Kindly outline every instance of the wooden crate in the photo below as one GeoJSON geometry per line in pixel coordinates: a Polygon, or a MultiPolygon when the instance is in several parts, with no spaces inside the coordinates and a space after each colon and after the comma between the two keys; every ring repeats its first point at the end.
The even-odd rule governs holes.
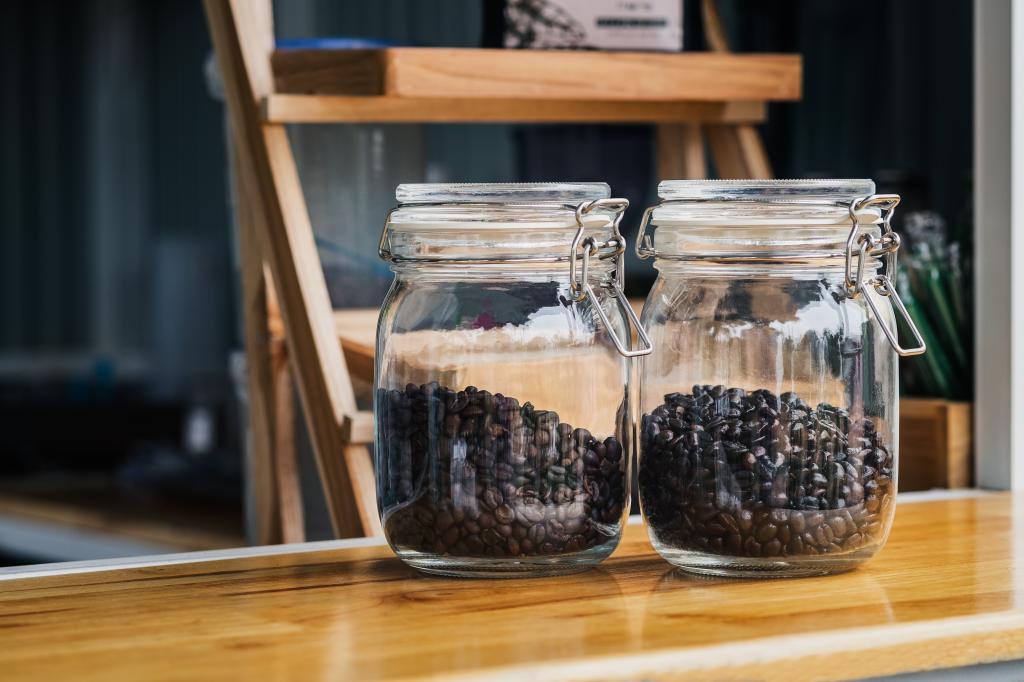
{"type": "Polygon", "coordinates": [[[938,399],[902,398],[900,404],[899,491],[923,490],[934,488],[961,488],[973,485],[973,432],[971,403],[949,401],[938,399]]]}

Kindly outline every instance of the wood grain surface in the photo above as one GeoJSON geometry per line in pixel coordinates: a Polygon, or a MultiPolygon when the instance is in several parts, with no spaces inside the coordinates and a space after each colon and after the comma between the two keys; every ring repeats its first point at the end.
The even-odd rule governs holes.
{"type": "Polygon", "coordinates": [[[275,94],[265,97],[263,104],[263,116],[266,121],[278,123],[357,123],[380,122],[433,123],[479,123],[502,122],[527,123],[582,122],[627,123],[670,122],[686,121],[723,124],[764,122],[767,108],[763,102],[622,101],[529,99],[409,98],[389,96],[348,96],[275,94]]]}
{"type": "Polygon", "coordinates": [[[974,466],[972,453],[973,441],[972,404],[965,402],[956,402],[937,399],[904,397],[900,403],[900,490],[925,490],[933,488],[959,488],[971,486],[974,466]]]}
{"type": "Polygon", "coordinates": [[[402,47],[377,50],[285,50],[272,54],[275,90],[279,94],[352,95],[386,95],[411,98],[599,100],[694,101],[714,102],[800,99],[802,63],[800,55],[766,54],[613,52],[402,47]]]}
{"type": "Polygon", "coordinates": [[[174,679],[471,680],[824,680],[853,678],[1024,657],[1024,497],[1001,495],[900,505],[889,545],[862,569],[838,576],[794,580],[734,581],[685,578],[651,551],[642,526],[630,526],[623,544],[601,568],[572,576],[502,581],[444,579],[417,575],[380,546],[203,562],[5,581],[0,599],[0,675],[5,679],[155,680],[174,679]]]}
{"type": "MultiPolygon", "coordinates": [[[[262,257],[269,265],[286,333],[289,354],[333,529],[337,537],[357,537],[372,531],[363,525],[375,502],[363,489],[354,487],[344,458],[339,456],[353,441],[354,420],[358,411],[352,385],[331,317],[331,306],[300,181],[285,126],[262,122],[262,99],[274,91],[270,61],[274,40],[271,3],[248,0],[203,0],[224,89],[241,184],[251,203],[248,215],[257,231],[256,239],[262,257]]],[[[264,385],[252,384],[252,390],[265,390],[264,385]]]]}

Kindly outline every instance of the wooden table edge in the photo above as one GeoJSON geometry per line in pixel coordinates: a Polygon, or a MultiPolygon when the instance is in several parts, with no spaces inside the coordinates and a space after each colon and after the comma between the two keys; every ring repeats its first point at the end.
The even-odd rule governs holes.
{"type": "MultiPolygon", "coordinates": [[[[386,541],[379,537],[318,541],[290,544],[255,546],[105,559],[40,564],[0,568],[0,582],[75,574],[197,563],[203,563],[273,556],[298,555],[386,545],[386,541]]],[[[899,493],[898,504],[909,504],[933,501],[981,497],[1002,494],[998,491],[970,489],[939,490],[899,493]]],[[[641,516],[630,516],[629,523],[638,525],[642,524],[641,516]]]]}
{"type": "Polygon", "coordinates": [[[456,673],[446,670],[442,676],[417,676],[416,680],[434,679],[455,682],[511,682],[529,679],[533,682],[567,682],[659,680],[714,681],[727,680],[758,680],[762,682],[790,682],[795,679],[850,680],[848,661],[829,670],[829,661],[838,656],[848,657],[859,652],[870,652],[871,661],[865,661],[864,678],[921,672],[1024,659],[1024,611],[1014,610],[1008,612],[906,623],[759,638],[755,640],[576,660],[554,661],[456,673]],[[910,646],[927,647],[935,654],[931,660],[909,662],[908,650],[910,646]]]}
{"type": "MultiPolygon", "coordinates": [[[[750,614],[756,625],[731,629],[709,640],[657,637],[642,648],[588,649],[555,658],[524,656],[479,661],[476,667],[435,665],[421,670],[398,664],[381,680],[532,680],[606,681],[729,680],[853,679],[1024,660],[1024,603],[1013,596],[1020,591],[1019,527],[1007,513],[1024,503],[1024,499],[1011,493],[976,490],[957,490],[902,494],[899,503],[917,509],[906,516],[918,534],[933,515],[959,527],[974,527],[976,514],[986,522],[996,519],[1001,551],[987,552],[978,565],[991,585],[959,592],[956,584],[941,581],[974,579],[975,573],[939,567],[929,596],[916,590],[892,597],[903,611],[895,618],[889,594],[881,601],[890,617],[841,617],[865,604],[848,598],[850,588],[864,589],[856,580],[846,587],[846,598],[805,612],[774,609],[778,618],[814,612],[822,627],[807,622],[801,628],[774,628],[768,619],[757,623],[756,608],[750,614]],[[994,598],[967,612],[958,606],[957,598],[994,598]],[[923,608],[934,598],[937,603],[909,621],[907,610],[923,608]]],[[[23,579],[7,585],[13,603],[29,604],[82,590],[91,590],[85,608],[109,592],[123,589],[141,605],[154,598],[149,588],[183,590],[190,580],[208,584],[212,597],[245,599],[254,630],[223,636],[218,629],[205,633],[192,646],[227,646],[226,651],[246,651],[258,641],[254,653],[273,643],[290,646],[291,656],[302,650],[303,643],[261,622],[266,616],[279,625],[289,620],[261,614],[261,610],[286,606],[312,608],[308,593],[294,590],[350,588],[350,576],[337,584],[323,578],[343,565],[372,578],[376,564],[387,552],[378,538],[188,553],[174,556],[99,562],[35,573],[3,577],[23,579]],[[146,567],[178,565],[169,571],[147,571],[146,567]],[[257,582],[245,591],[235,586],[248,580],[257,582]],[[276,557],[246,565],[245,558],[276,557]],[[313,568],[308,575],[291,570],[300,566],[313,568]],[[234,566],[219,563],[234,560],[234,566]]],[[[709,597],[726,599],[733,621],[743,623],[750,606],[758,603],[744,587],[739,601],[729,587],[715,597],[716,585],[704,595],[678,601],[689,625],[653,611],[642,622],[658,628],[714,623],[700,615],[709,597]]],[[[641,520],[632,518],[631,549],[617,564],[621,575],[649,581],[659,577],[648,570],[655,558],[640,550],[641,520]]],[[[477,594],[488,589],[481,581],[436,581],[415,585],[408,596],[445,599],[445,592],[477,594]]],[[[331,628],[310,630],[317,647],[334,647],[331,628]]],[[[922,574],[901,565],[887,569],[890,579],[922,574]]],[[[961,564],[958,553],[945,552],[939,561],[951,567],[961,564]]],[[[423,620],[421,612],[419,635],[436,627],[438,620],[423,620]]],[[[631,606],[648,609],[650,596],[636,602],[637,593],[629,595],[631,606]]],[[[767,599],[778,597],[780,582],[768,581],[767,599]]],[[[351,608],[376,607],[371,595],[351,608]]],[[[669,584],[664,600],[683,596],[669,584]]],[[[557,584],[539,581],[549,598],[557,584]]],[[[145,634],[132,640],[143,647],[152,645],[145,634]]],[[[23,606],[14,615],[26,617],[34,613],[23,606]]],[[[501,603],[516,608],[521,604],[514,598],[501,603]]],[[[321,626],[330,607],[315,619],[321,626]]],[[[147,659],[139,659],[133,665],[145,667],[147,659]]],[[[870,569],[863,574],[870,589],[870,569]]],[[[119,641],[107,646],[115,649],[125,645],[119,641]]]]}

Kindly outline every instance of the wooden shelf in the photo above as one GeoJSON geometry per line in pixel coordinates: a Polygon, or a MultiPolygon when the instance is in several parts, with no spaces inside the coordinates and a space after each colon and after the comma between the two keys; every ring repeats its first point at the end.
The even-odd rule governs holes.
{"type": "Polygon", "coordinates": [[[448,100],[439,98],[424,99],[381,96],[273,95],[264,99],[263,116],[267,122],[282,123],[550,123],[566,122],[589,123],[655,123],[688,122],[723,124],[760,123],[766,118],[766,108],[763,102],[635,102],[471,99],[448,100]]]}
{"type": "Polygon", "coordinates": [[[710,102],[776,100],[798,100],[801,93],[801,59],[799,55],[762,54],[609,52],[428,48],[393,48],[372,50],[279,50],[271,57],[277,94],[361,95],[383,95],[406,98],[471,99],[520,99],[634,101],[699,101],[710,102]]]}
{"type": "Polygon", "coordinates": [[[741,680],[852,679],[1024,658],[1024,560],[1019,545],[1024,498],[997,494],[936,501],[900,501],[888,546],[860,569],[840,575],[796,580],[723,580],[686,578],[653,553],[642,526],[630,524],[616,553],[596,570],[563,577],[491,581],[424,577],[401,563],[381,540],[309,544],[270,554],[258,547],[231,558],[177,557],[175,562],[87,571],[5,580],[0,600],[8,646],[0,648],[0,664],[8,678],[113,680],[228,679],[449,680],[741,680]]]}
{"type": "Polygon", "coordinates": [[[705,53],[630,53],[430,48],[391,48],[375,50],[279,50],[272,57],[276,93],[264,99],[264,116],[267,121],[295,123],[340,122],[560,122],[649,122],[694,121],[713,123],[750,123],[764,120],[764,101],[795,101],[801,97],[802,65],[800,55],[705,53]]]}

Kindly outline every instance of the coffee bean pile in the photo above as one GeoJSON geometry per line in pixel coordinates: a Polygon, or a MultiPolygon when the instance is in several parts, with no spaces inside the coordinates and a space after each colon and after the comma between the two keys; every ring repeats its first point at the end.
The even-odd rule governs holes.
{"type": "Polygon", "coordinates": [[[378,391],[378,497],[388,538],[394,547],[446,556],[508,558],[566,554],[616,542],[626,497],[626,461],[621,443],[612,436],[599,441],[588,430],[560,422],[557,413],[537,409],[529,402],[522,405],[514,398],[471,387],[458,391],[432,383],[378,391]]]}
{"type": "Polygon", "coordinates": [[[851,551],[880,541],[895,493],[892,455],[869,418],[852,420],[846,410],[823,403],[813,409],[791,391],[777,396],[763,389],[748,393],[741,389],[697,384],[690,394],[672,393],[642,421],[640,478],[640,497],[648,523],[660,542],[673,548],[744,557],[776,557],[818,555],[851,551]]]}

